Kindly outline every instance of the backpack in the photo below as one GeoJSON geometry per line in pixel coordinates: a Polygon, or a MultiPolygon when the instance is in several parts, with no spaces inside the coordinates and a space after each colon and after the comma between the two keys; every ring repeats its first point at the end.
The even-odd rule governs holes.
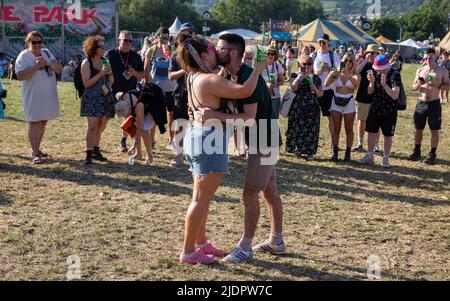
{"type": "Polygon", "coordinates": [[[165,95],[164,94],[163,90],[157,85],[153,83],[148,83],[142,84],[138,83],[136,89],[140,96],[138,97],[141,103],[143,103],[144,107],[144,112],[149,112],[153,102],[157,100],[161,101],[159,102],[164,102],[165,95]]]}
{"type": "MultiPolygon", "coordinates": [[[[83,60],[81,60],[79,64],[77,66],[74,73],[74,85],[78,93],[78,97],[81,98],[83,93],[85,89],[82,79],[81,72],[81,67],[83,60]]],[[[93,63],[91,58],[87,58],[90,66],[90,68],[91,76],[94,72],[94,68],[93,63]]]]}

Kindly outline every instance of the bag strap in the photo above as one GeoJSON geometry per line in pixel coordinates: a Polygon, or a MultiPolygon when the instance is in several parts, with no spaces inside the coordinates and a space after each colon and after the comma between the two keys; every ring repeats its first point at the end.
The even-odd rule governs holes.
{"type": "Polygon", "coordinates": [[[330,69],[334,68],[334,53],[331,51],[328,52],[329,54],[331,64],[331,68],[330,69]]]}
{"type": "Polygon", "coordinates": [[[89,57],[87,57],[88,63],[89,61],[90,71],[91,77],[92,79],[94,77],[93,73],[94,74],[96,69],[95,69],[92,59],[89,57]]]}

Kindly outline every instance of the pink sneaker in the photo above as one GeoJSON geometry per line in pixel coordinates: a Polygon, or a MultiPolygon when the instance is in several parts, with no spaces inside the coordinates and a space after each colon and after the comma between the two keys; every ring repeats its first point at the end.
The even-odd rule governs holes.
{"type": "Polygon", "coordinates": [[[192,257],[188,258],[182,258],[181,254],[179,260],[181,263],[196,264],[198,263],[208,265],[215,263],[215,260],[213,256],[209,256],[203,253],[199,252],[196,251],[194,255],[192,257]]]}
{"type": "Polygon", "coordinates": [[[197,249],[197,252],[200,252],[207,255],[212,255],[216,257],[221,257],[225,256],[225,252],[213,246],[211,242],[209,241],[207,241],[207,245],[201,248],[197,249]]]}

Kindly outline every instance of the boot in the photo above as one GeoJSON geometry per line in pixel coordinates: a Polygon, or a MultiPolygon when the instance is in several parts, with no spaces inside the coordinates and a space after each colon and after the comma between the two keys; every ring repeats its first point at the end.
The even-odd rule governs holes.
{"type": "Polygon", "coordinates": [[[100,148],[98,147],[94,147],[92,157],[92,159],[102,162],[105,162],[109,160],[103,156],[100,151],[100,148]]]}
{"type": "Polygon", "coordinates": [[[351,148],[347,147],[345,153],[344,162],[349,162],[351,159],[351,148]]]}
{"type": "Polygon", "coordinates": [[[93,153],[93,150],[86,150],[86,157],[84,161],[83,162],[84,165],[92,165],[93,163],[92,157],[93,153]]]}
{"type": "Polygon", "coordinates": [[[339,150],[338,146],[334,146],[333,149],[333,154],[331,158],[331,161],[336,162],[338,162],[338,154],[339,150]]]}

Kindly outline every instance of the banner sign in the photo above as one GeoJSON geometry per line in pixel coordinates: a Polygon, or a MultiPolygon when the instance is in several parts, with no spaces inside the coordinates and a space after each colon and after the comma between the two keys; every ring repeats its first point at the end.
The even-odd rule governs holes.
{"type": "Polygon", "coordinates": [[[0,21],[6,22],[6,36],[25,36],[27,32],[34,30],[41,31],[46,37],[51,36],[60,36],[62,23],[66,32],[81,35],[87,35],[93,33],[104,33],[114,32],[115,28],[116,0],[53,0],[3,0],[2,12],[0,15],[0,21]]]}

